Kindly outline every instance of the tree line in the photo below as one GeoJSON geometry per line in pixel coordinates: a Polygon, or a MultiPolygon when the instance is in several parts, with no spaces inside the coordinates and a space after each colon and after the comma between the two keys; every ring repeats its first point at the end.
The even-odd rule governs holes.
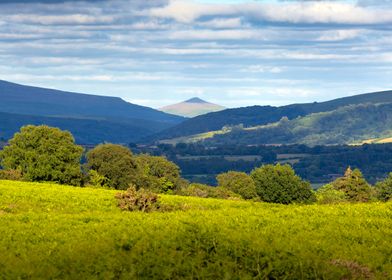
{"type": "Polygon", "coordinates": [[[309,182],[303,180],[297,175],[290,165],[268,164],[256,168],[249,174],[244,172],[230,171],[217,175],[218,187],[212,187],[207,185],[191,183],[181,177],[181,170],[177,165],[164,157],[145,154],[134,155],[128,147],[109,143],[101,144],[88,151],[75,144],[75,140],[70,132],[42,125],[38,126],[27,125],[21,129],[0,152],[0,179],[22,180],[29,181],[47,181],[77,186],[86,186],[108,188],[123,190],[130,189],[139,190],[143,189],[151,192],[182,195],[231,199],[243,199],[285,204],[294,203],[311,203],[317,201],[321,203],[354,202],[365,202],[377,200],[387,201],[392,198],[392,173],[387,179],[372,186],[364,179],[361,172],[357,169],[348,168],[344,176],[326,185],[316,192],[311,189],[309,182]]]}

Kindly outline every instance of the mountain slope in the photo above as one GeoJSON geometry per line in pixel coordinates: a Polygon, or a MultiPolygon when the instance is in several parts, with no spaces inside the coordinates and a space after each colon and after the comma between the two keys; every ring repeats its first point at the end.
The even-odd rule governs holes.
{"type": "Polygon", "coordinates": [[[120,143],[132,142],[180,123],[185,119],[181,117],[172,115],[150,108],[132,104],[116,97],[101,96],[67,92],[56,90],[21,85],[4,81],[0,81],[0,131],[0,136],[7,139],[22,126],[28,124],[45,124],[69,130],[73,133],[79,143],[86,144],[99,143],[105,141],[120,143]]]}
{"type": "Polygon", "coordinates": [[[77,143],[82,144],[96,144],[104,142],[121,143],[126,143],[135,142],[141,138],[149,135],[158,130],[160,124],[152,121],[140,120],[135,120],[132,122],[115,122],[106,120],[73,118],[24,115],[5,113],[0,112],[0,139],[10,139],[15,132],[19,131],[20,127],[28,124],[37,125],[43,124],[61,128],[61,129],[71,131],[74,136],[77,143]]]}
{"type": "Polygon", "coordinates": [[[328,112],[316,113],[290,120],[283,118],[278,122],[266,125],[246,128],[236,127],[223,131],[211,133],[207,136],[203,137],[199,135],[193,139],[190,136],[189,141],[201,139],[207,144],[213,145],[222,144],[254,145],[261,144],[306,144],[311,146],[318,145],[322,145],[349,144],[362,142],[364,140],[374,138],[386,138],[392,136],[392,103],[380,104],[368,104],[351,105],[339,108],[328,112]]]}
{"type": "Polygon", "coordinates": [[[93,117],[112,119],[120,118],[143,119],[157,121],[170,124],[176,124],[184,120],[183,118],[158,111],[150,108],[129,103],[117,97],[100,96],[61,91],[57,90],[36,87],[21,85],[4,81],[0,81],[0,112],[35,115],[56,116],[93,117]]]}
{"type": "Polygon", "coordinates": [[[193,118],[185,121],[180,124],[163,131],[153,137],[154,140],[169,139],[177,137],[192,135],[216,130],[220,130],[223,126],[243,124],[245,127],[252,126],[262,125],[279,121],[284,116],[293,119],[299,116],[304,116],[313,113],[324,112],[334,110],[340,107],[354,104],[369,103],[375,104],[392,102],[392,91],[385,91],[383,92],[369,93],[336,99],[330,101],[317,103],[295,104],[280,107],[264,106],[255,106],[232,109],[228,109],[218,112],[211,113],[193,118]]]}
{"type": "Polygon", "coordinates": [[[201,115],[212,112],[220,111],[226,108],[216,104],[210,103],[199,98],[193,98],[177,104],[169,105],[159,109],[164,112],[176,115],[187,117],[193,117],[201,115]]]}

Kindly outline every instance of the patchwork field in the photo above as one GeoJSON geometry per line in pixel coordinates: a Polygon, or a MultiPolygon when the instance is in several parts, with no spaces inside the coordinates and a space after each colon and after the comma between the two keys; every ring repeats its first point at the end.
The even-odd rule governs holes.
{"type": "Polygon", "coordinates": [[[116,205],[115,195],[118,191],[63,186],[48,184],[0,181],[0,279],[248,279],[392,279],[392,203],[385,203],[330,205],[288,206],[251,202],[208,199],[161,195],[162,204],[173,206],[176,211],[147,213],[133,212],[121,212],[116,205]]]}

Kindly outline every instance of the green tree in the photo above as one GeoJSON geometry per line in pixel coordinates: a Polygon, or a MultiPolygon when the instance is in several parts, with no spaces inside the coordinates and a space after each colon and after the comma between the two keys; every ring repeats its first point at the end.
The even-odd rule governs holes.
{"type": "Polygon", "coordinates": [[[165,193],[169,193],[179,189],[186,183],[180,176],[180,169],[177,165],[163,157],[156,156],[152,156],[147,154],[142,154],[135,157],[135,161],[137,166],[138,171],[136,176],[132,182],[139,188],[143,188],[157,192],[165,193]]]}
{"type": "Polygon", "coordinates": [[[343,191],[335,189],[332,184],[327,184],[318,189],[316,193],[317,202],[321,204],[334,204],[338,203],[347,202],[348,200],[347,196],[346,195],[343,191]]]}
{"type": "Polygon", "coordinates": [[[267,202],[287,204],[295,202],[299,203],[315,201],[315,197],[308,182],[304,181],[296,175],[294,171],[290,165],[271,165],[269,164],[253,170],[251,176],[255,183],[257,193],[261,200],[267,202]]]}
{"type": "Polygon", "coordinates": [[[378,199],[382,201],[387,201],[392,200],[392,173],[389,173],[389,175],[384,181],[380,182],[378,182],[375,186],[376,194],[378,199]]]}
{"type": "Polygon", "coordinates": [[[226,173],[222,173],[217,176],[218,186],[229,190],[235,193],[240,195],[243,199],[251,199],[257,197],[256,187],[254,182],[250,176],[243,172],[230,171],[226,173]]]}
{"type": "MultiPolygon", "coordinates": [[[[123,146],[114,144],[100,144],[86,154],[87,160],[87,167],[92,170],[96,171],[100,175],[105,177],[107,179],[100,178],[99,182],[101,182],[111,188],[120,189],[124,190],[128,188],[136,174],[136,165],[131,152],[129,149],[123,146]]],[[[95,182],[97,177],[98,176],[93,176],[95,182]]]]}
{"type": "Polygon", "coordinates": [[[39,126],[28,125],[21,128],[20,132],[16,133],[7,146],[0,152],[1,165],[6,170],[18,170],[22,175],[24,180],[33,181],[53,181],[62,184],[80,185],[82,176],[80,162],[83,151],[83,148],[75,144],[74,138],[70,132],[43,125],[39,126]]]}
{"type": "Polygon", "coordinates": [[[367,183],[359,169],[355,169],[353,170],[349,167],[346,171],[343,177],[337,179],[331,183],[334,189],[344,192],[346,196],[349,201],[365,202],[371,199],[373,194],[372,187],[367,183]]]}

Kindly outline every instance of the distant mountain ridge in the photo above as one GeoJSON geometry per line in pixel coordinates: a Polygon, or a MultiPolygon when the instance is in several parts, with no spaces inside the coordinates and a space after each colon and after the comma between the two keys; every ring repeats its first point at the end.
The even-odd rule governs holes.
{"type": "Polygon", "coordinates": [[[176,115],[187,117],[193,117],[209,113],[214,112],[220,111],[225,109],[225,107],[215,104],[208,102],[197,97],[194,97],[183,102],[171,105],[158,109],[164,112],[176,115]]]}
{"type": "Polygon", "coordinates": [[[368,103],[374,104],[383,103],[392,103],[392,91],[383,91],[381,92],[369,93],[340,98],[324,102],[317,102],[301,104],[293,104],[279,107],[267,106],[256,106],[228,109],[199,116],[185,121],[166,130],[160,132],[149,139],[152,140],[158,140],[169,139],[188,136],[207,132],[220,130],[225,126],[233,126],[242,124],[245,127],[264,125],[271,123],[278,122],[282,117],[286,117],[290,120],[299,117],[308,115],[312,113],[327,112],[344,106],[368,103]]]}
{"type": "Polygon", "coordinates": [[[84,144],[100,143],[106,141],[117,143],[124,143],[137,140],[175,125],[185,120],[181,117],[165,113],[151,108],[129,103],[117,97],[102,96],[77,93],[22,85],[0,80],[0,114],[1,125],[0,137],[8,137],[18,130],[20,126],[28,124],[49,124],[63,129],[67,129],[76,134],[79,144],[88,139],[89,143],[84,144]]]}

